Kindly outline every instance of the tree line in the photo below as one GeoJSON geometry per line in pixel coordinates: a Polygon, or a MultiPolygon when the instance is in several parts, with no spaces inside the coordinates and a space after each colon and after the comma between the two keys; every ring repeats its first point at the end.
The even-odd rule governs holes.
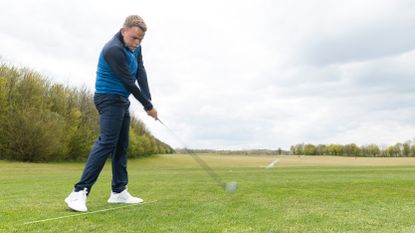
{"type": "Polygon", "coordinates": [[[194,149],[182,148],[180,149],[175,149],[176,154],[177,153],[188,154],[193,154],[191,153],[198,154],[209,154],[230,155],[289,155],[290,153],[291,152],[278,148],[277,150],[263,149],[257,149],[237,150],[224,150],[204,149],[194,149]]]}
{"type": "MultiPolygon", "coordinates": [[[[75,88],[51,82],[39,73],[26,68],[20,68],[0,63],[0,159],[36,162],[37,161],[57,161],[80,160],[86,159],[93,144],[99,134],[98,113],[93,102],[92,93],[86,88],[75,88]]],[[[150,134],[141,121],[132,115],[130,135],[129,157],[133,158],[161,153],[172,153],[173,149],[150,134]]]]}
{"type": "Polygon", "coordinates": [[[327,145],[321,144],[317,145],[309,144],[298,144],[291,146],[290,150],[292,154],[299,155],[329,155],[363,157],[415,157],[415,140],[409,140],[404,143],[396,143],[395,145],[383,146],[383,147],[375,144],[363,145],[360,146],[353,143],[344,145],[340,144],[333,144],[327,145]]]}

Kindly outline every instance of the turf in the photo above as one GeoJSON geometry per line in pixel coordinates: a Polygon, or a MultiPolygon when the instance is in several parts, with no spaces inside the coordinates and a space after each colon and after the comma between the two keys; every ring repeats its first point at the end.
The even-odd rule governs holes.
{"type": "Polygon", "coordinates": [[[81,174],[84,163],[67,163],[37,164],[0,161],[0,232],[182,232],[366,232],[415,232],[415,159],[377,159],[321,157],[231,156],[201,156],[226,181],[237,181],[239,186],[235,193],[227,193],[221,188],[187,155],[165,155],[129,161],[129,191],[148,201],[157,201],[142,205],[127,206],[107,204],[111,178],[110,163],[108,162],[88,199],[89,214],[82,215],[69,211],[63,201],[81,174]],[[38,223],[24,224],[29,222],[71,215],[75,216],[38,223]],[[275,167],[268,169],[263,168],[277,158],[279,160],[275,167]],[[103,212],[93,212],[115,207],[124,207],[103,212]]]}

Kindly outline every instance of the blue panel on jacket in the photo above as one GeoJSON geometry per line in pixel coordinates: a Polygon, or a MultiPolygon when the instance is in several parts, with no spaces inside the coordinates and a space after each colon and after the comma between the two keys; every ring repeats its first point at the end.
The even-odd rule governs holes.
{"type": "MultiPolygon", "coordinates": [[[[110,67],[106,61],[104,57],[110,48],[115,46],[122,48],[128,60],[125,61],[130,69],[132,79],[136,81],[136,75],[138,67],[137,61],[136,57],[133,52],[124,47],[120,40],[115,35],[114,38],[105,45],[99,57],[98,65],[96,75],[97,74],[95,88],[96,86],[96,93],[103,94],[116,94],[121,95],[128,98],[130,93],[124,86],[120,79],[115,76],[110,67]]],[[[139,50],[140,48],[135,49],[139,50]]]]}

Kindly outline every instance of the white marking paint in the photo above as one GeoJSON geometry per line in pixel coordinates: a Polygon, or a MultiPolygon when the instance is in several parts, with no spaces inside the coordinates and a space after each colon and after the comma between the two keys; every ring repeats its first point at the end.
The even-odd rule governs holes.
{"type": "Polygon", "coordinates": [[[73,217],[90,214],[102,212],[118,209],[125,208],[133,206],[149,204],[152,203],[157,202],[157,200],[152,201],[146,202],[134,204],[130,204],[122,206],[111,208],[100,210],[88,212],[75,214],[63,216],[52,218],[40,220],[35,221],[25,222],[24,225],[37,223],[44,222],[61,219],[66,218],[73,217]]]}
{"type": "Polygon", "coordinates": [[[272,168],[279,160],[280,159],[275,159],[275,160],[270,163],[270,164],[265,167],[267,169],[272,168]]]}

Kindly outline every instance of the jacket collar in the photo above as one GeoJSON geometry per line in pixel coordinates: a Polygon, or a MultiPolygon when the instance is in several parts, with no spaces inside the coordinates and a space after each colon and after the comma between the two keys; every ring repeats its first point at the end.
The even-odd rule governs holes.
{"type": "Polygon", "coordinates": [[[137,49],[141,47],[141,45],[136,48],[132,51],[128,48],[125,46],[125,43],[123,37],[121,33],[121,28],[115,35],[116,38],[122,43],[123,47],[129,51],[133,52],[137,51],[137,49]]]}
{"type": "Polygon", "coordinates": [[[125,43],[123,39],[123,37],[121,33],[121,30],[119,30],[115,35],[115,36],[119,41],[120,39],[120,41],[123,45],[125,48],[125,43]]]}

